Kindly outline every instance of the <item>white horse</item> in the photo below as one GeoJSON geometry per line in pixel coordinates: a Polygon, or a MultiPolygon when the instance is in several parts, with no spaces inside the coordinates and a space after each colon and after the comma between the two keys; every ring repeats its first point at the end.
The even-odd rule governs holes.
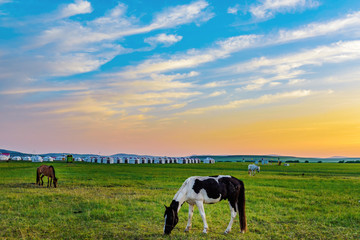
{"type": "Polygon", "coordinates": [[[260,166],[258,166],[254,164],[250,164],[249,166],[248,164],[248,173],[251,177],[252,176],[256,174],[256,171],[259,172],[260,172],[260,166]]]}
{"type": "Polygon", "coordinates": [[[173,229],[178,222],[178,213],[183,203],[187,202],[189,205],[188,221],[184,232],[190,231],[194,207],[195,203],[198,208],[203,221],[204,226],[203,233],[207,233],[208,229],[203,203],[209,204],[216,203],[224,199],[228,199],[231,213],[230,221],[225,231],[226,234],[230,232],[232,227],[233,222],[238,212],[239,212],[239,216],[241,232],[244,233],[247,231],[247,225],[245,211],[245,192],[244,183],[240,180],[234,177],[226,175],[218,175],[220,176],[200,177],[198,176],[190,177],[186,180],[175,195],[169,207],[165,206],[166,210],[164,215],[165,221],[164,230],[164,234],[170,234],[173,229]]]}

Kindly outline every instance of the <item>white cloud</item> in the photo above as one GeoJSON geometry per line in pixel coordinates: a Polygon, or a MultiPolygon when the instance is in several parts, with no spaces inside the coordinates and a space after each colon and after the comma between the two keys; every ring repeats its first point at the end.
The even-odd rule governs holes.
{"type": "Polygon", "coordinates": [[[156,45],[159,43],[166,45],[164,46],[169,46],[174,44],[182,40],[183,37],[181,36],[176,35],[172,34],[167,35],[167,34],[162,33],[155,36],[151,37],[145,39],[144,42],[148,43],[151,45],[156,45]]]}
{"type": "Polygon", "coordinates": [[[280,30],[277,42],[285,42],[295,40],[304,39],[312,37],[323,36],[329,34],[337,34],[345,32],[351,32],[352,34],[360,32],[359,28],[360,22],[360,12],[356,12],[351,14],[346,15],[345,17],[322,23],[312,23],[295,30],[280,30]]]}
{"type": "Polygon", "coordinates": [[[321,65],[324,63],[336,63],[343,62],[351,60],[360,59],[360,41],[349,41],[345,42],[339,41],[341,42],[334,43],[328,46],[320,46],[316,48],[304,51],[297,53],[270,59],[271,58],[260,57],[262,58],[255,59],[249,62],[242,63],[229,68],[222,70],[225,71],[229,71],[231,68],[237,72],[244,72],[255,71],[256,69],[260,69],[265,72],[269,72],[283,74],[289,73],[288,78],[294,78],[305,72],[300,71],[291,72],[301,67],[307,65],[321,65]]]}
{"type": "Polygon", "coordinates": [[[238,4],[237,3],[234,7],[230,7],[227,9],[227,13],[236,15],[240,9],[240,5],[238,4]]]}
{"type": "Polygon", "coordinates": [[[60,13],[60,17],[64,18],[69,17],[80,14],[91,13],[92,11],[91,3],[85,0],[75,0],[75,3],[68,4],[67,6],[62,9],[60,13]]]}
{"type": "Polygon", "coordinates": [[[157,73],[166,72],[172,70],[195,67],[202,64],[214,61],[218,59],[225,58],[229,56],[233,53],[253,46],[256,41],[258,40],[259,36],[255,35],[243,35],[245,36],[240,36],[228,38],[222,41],[217,41],[215,47],[202,50],[190,50],[183,54],[178,54],[171,57],[170,59],[166,60],[158,58],[154,58],[147,60],[135,67],[131,67],[126,71],[119,74],[125,76],[132,78],[136,78],[139,75],[148,75],[153,73],[157,73]]]}
{"type": "Polygon", "coordinates": [[[43,88],[45,87],[39,88],[32,88],[20,89],[16,89],[10,90],[0,91],[0,94],[7,95],[25,94],[29,94],[45,92],[53,92],[70,91],[74,91],[87,90],[88,88],[84,86],[74,86],[72,87],[51,87],[43,88]]]}
{"type": "Polygon", "coordinates": [[[306,81],[305,79],[293,79],[289,80],[288,84],[291,85],[296,85],[302,83],[306,81]]]}
{"type": "Polygon", "coordinates": [[[166,111],[172,110],[184,108],[186,105],[187,107],[187,103],[178,103],[180,104],[176,104],[170,105],[164,108],[164,110],[168,110],[166,111]]]}
{"type": "Polygon", "coordinates": [[[249,10],[252,15],[259,19],[265,19],[272,18],[276,13],[281,12],[279,13],[284,13],[292,11],[297,11],[309,8],[315,8],[319,6],[320,5],[319,1],[313,0],[263,0],[260,4],[256,4],[251,6],[249,10]]]}
{"type": "Polygon", "coordinates": [[[180,5],[166,9],[164,12],[157,14],[153,22],[149,27],[155,29],[163,28],[167,28],[188,23],[196,21],[199,22],[203,22],[207,21],[213,17],[213,14],[210,12],[204,12],[203,10],[207,8],[209,4],[205,0],[200,0],[187,5],[180,5]]]}
{"type": "MultiPolygon", "coordinates": [[[[21,19],[15,20],[16,24],[11,25],[11,27],[20,28],[34,28],[37,35],[28,37],[26,43],[22,46],[16,45],[16,51],[13,49],[0,50],[3,59],[8,59],[0,64],[0,77],[10,84],[16,80],[6,80],[15,78],[18,83],[26,79],[34,79],[43,78],[47,76],[69,76],[75,74],[88,72],[96,70],[119,54],[129,53],[135,51],[132,49],[126,49],[119,45],[119,41],[125,37],[131,35],[145,33],[158,29],[171,27],[192,22],[200,22],[205,20],[203,11],[206,11],[208,4],[204,1],[198,1],[188,4],[168,8],[155,15],[153,22],[146,25],[139,24],[140,19],[126,15],[127,6],[121,3],[117,4],[114,8],[107,12],[102,16],[89,21],[81,21],[67,18],[77,14],[92,13],[92,7],[89,1],[83,0],[77,0],[74,2],[63,6],[56,11],[51,13],[32,18],[28,21],[21,19]],[[168,16],[167,24],[158,24],[158,21],[166,18],[168,16]],[[186,17],[182,15],[185,10],[189,11],[186,17]],[[21,67],[21,72],[15,71],[21,67]]],[[[158,40],[165,44],[169,44],[181,40],[182,36],[172,35],[159,36],[158,40]]]]}
{"type": "Polygon", "coordinates": [[[224,110],[237,109],[243,107],[269,104],[279,102],[284,102],[284,100],[288,100],[307,97],[311,95],[318,94],[331,94],[332,92],[331,90],[327,91],[317,91],[319,92],[308,90],[295,90],[295,91],[264,95],[257,98],[250,98],[232,101],[226,104],[220,105],[215,105],[206,107],[198,108],[191,109],[177,114],[175,115],[186,115],[203,114],[207,112],[214,111],[224,110]]]}
{"type": "Polygon", "coordinates": [[[209,97],[215,97],[226,94],[227,92],[224,90],[219,90],[221,91],[216,91],[210,94],[209,97]]]}

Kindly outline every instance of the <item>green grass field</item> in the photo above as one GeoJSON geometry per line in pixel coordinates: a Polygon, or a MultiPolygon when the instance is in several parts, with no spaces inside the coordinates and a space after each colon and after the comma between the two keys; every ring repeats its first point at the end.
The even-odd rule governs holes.
{"type": "Polygon", "coordinates": [[[59,180],[57,189],[35,186],[36,169],[42,163],[18,162],[0,162],[0,239],[161,239],[360,239],[360,164],[316,163],[292,164],[288,167],[272,165],[261,166],[261,172],[253,177],[247,176],[247,163],[218,163],[211,165],[202,164],[134,165],[117,164],[111,165],[80,163],[51,163],[55,168],[59,180]],[[223,234],[230,219],[230,213],[227,201],[205,206],[205,210],[210,232],[206,235],[201,234],[203,226],[197,209],[195,208],[192,230],[188,233],[183,233],[187,220],[188,205],[184,204],[179,213],[179,222],[170,236],[162,236],[164,204],[169,205],[174,195],[187,177],[197,175],[204,176],[226,174],[232,175],[244,181],[246,190],[246,210],[249,232],[241,236],[238,217],[234,223],[232,231],[228,236],[223,234]]]}

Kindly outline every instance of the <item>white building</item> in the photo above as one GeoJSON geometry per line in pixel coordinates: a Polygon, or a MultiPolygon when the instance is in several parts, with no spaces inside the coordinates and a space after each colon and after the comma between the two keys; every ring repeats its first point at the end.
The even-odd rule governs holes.
{"type": "Polygon", "coordinates": [[[10,159],[10,154],[6,153],[0,153],[0,160],[2,161],[6,161],[10,159]]]}
{"type": "Polygon", "coordinates": [[[23,159],[19,156],[15,156],[10,159],[16,161],[20,161],[23,159]]]}
{"type": "Polygon", "coordinates": [[[58,156],[53,160],[58,161],[65,161],[65,156],[58,156]]]}
{"type": "Polygon", "coordinates": [[[215,162],[216,161],[212,158],[208,157],[204,159],[203,162],[204,163],[210,164],[214,164],[215,162]]]}
{"type": "Polygon", "coordinates": [[[26,156],[22,158],[24,162],[25,161],[31,161],[31,157],[30,156],[26,156]]]}
{"type": "Polygon", "coordinates": [[[32,156],[31,159],[32,162],[43,162],[43,158],[42,157],[37,155],[38,156],[32,156]]]}
{"type": "Polygon", "coordinates": [[[48,162],[53,162],[54,160],[55,159],[49,156],[47,156],[43,158],[43,161],[48,162]]]}

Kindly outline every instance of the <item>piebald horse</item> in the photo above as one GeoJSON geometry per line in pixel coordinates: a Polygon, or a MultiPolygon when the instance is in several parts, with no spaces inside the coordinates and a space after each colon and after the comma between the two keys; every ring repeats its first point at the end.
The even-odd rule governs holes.
{"type": "Polygon", "coordinates": [[[245,192],[244,183],[240,180],[234,177],[227,175],[220,175],[218,176],[211,176],[203,177],[195,176],[187,178],[175,195],[169,207],[165,206],[166,210],[164,215],[165,221],[164,230],[164,234],[170,234],[171,232],[178,222],[178,213],[183,203],[187,202],[189,205],[188,221],[184,232],[190,231],[194,207],[195,204],[198,208],[203,221],[204,226],[203,233],[208,233],[208,228],[203,203],[209,204],[216,203],[224,199],[228,199],[231,213],[230,221],[225,231],[225,234],[230,233],[233,223],[238,211],[239,215],[241,233],[245,233],[247,230],[247,225],[245,211],[245,192]]]}
{"type": "Polygon", "coordinates": [[[43,166],[38,167],[37,170],[36,184],[42,185],[43,185],[43,177],[46,176],[48,177],[48,183],[47,187],[49,187],[49,183],[51,188],[51,183],[53,180],[54,186],[56,189],[57,180],[58,180],[55,176],[55,171],[53,167],[54,166],[41,165],[43,166]],[[50,182],[49,182],[49,178],[51,179],[50,182]],[[41,180],[41,184],[40,183],[41,180]]]}

